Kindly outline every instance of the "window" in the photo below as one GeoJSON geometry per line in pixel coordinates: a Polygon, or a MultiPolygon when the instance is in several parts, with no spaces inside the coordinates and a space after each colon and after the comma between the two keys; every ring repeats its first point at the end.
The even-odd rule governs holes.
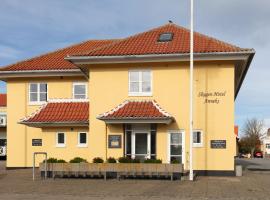
{"type": "Polygon", "coordinates": [[[78,147],[87,147],[87,133],[85,132],[80,132],[78,135],[78,147]]]}
{"type": "Polygon", "coordinates": [[[56,138],[56,146],[59,147],[65,147],[66,140],[65,137],[65,133],[57,133],[56,138]]]}
{"type": "Polygon", "coordinates": [[[171,163],[175,161],[176,159],[180,164],[185,159],[181,158],[183,157],[183,145],[182,147],[183,141],[183,132],[174,132],[174,131],[169,134],[169,162],[171,163]]]}
{"type": "Polygon", "coordinates": [[[196,131],[193,131],[193,147],[202,147],[203,145],[202,131],[198,130],[194,130],[196,131]]]}
{"type": "Polygon", "coordinates": [[[86,99],[87,97],[87,84],[85,83],[73,83],[73,98],[76,99],[86,99]]]}
{"type": "Polygon", "coordinates": [[[270,143],[268,144],[266,144],[266,149],[270,149],[270,143]]]}
{"type": "Polygon", "coordinates": [[[147,96],[151,95],[152,91],[152,75],[150,70],[145,70],[137,71],[133,70],[135,71],[129,71],[129,95],[134,96],[147,96]]]}
{"type": "Polygon", "coordinates": [[[32,103],[42,103],[47,101],[47,83],[30,83],[29,90],[29,101],[32,103]]]}
{"type": "Polygon", "coordinates": [[[160,34],[158,41],[159,42],[167,42],[172,41],[173,37],[173,33],[164,33],[160,34]]]}

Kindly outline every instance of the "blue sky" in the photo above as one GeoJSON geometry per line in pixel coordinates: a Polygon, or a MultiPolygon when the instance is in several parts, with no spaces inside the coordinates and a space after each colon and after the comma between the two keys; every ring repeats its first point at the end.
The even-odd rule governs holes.
{"type": "MultiPolygon", "coordinates": [[[[0,67],[11,63],[75,43],[85,40],[92,39],[117,38],[125,37],[166,23],[170,20],[180,25],[187,27],[189,26],[189,0],[98,0],[45,0],[1,0],[0,13],[0,67]]],[[[270,42],[269,38],[270,32],[270,0],[217,0],[219,1],[208,0],[198,1],[195,1],[195,30],[242,47],[253,48],[256,50],[256,54],[238,97],[236,101],[236,109],[235,122],[241,126],[246,118],[257,117],[265,120],[266,125],[270,127],[270,94],[269,90],[270,80],[270,68],[267,61],[270,54],[270,42]]],[[[4,83],[0,83],[0,92],[6,92],[4,83]]]]}

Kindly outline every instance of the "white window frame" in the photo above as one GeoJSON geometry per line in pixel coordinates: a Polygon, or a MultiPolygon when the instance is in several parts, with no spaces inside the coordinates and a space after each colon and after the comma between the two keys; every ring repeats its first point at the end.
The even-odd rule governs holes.
{"type": "Polygon", "coordinates": [[[73,96],[72,94],[74,100],[75,98],[75,86],[78,85],[84,85],[85,87],[85,99],[88,99],[88,90],[87,83],[85,82],[73,82],[72,87],[72,92],[73,96]]]}
{"type": "Polygon", "coordinates": [[[186,157],[185,153],[186,155],[185,148],[185,130],[181,130],[181,129],[179,130],[168,130],[167,139],[167,163],[171,163],[170,158],[171,160],[171,152],[170,154],[171,150],[170,148],[171,144],[171,133],[175,133],[182,134],[182,165],[183,163],[185,167],[185,160],[186,162],[185,158],[186,157]]]}
{"type": "Polygon", "coordinates": [[[88,133],[86,132],[78,132],[78,142],[77,147],[83,148],[88,147],[88,133]],[[85,133],[86,135],[86,143],[80,143],[80,135],[81,133],[85,133]]]}
{"type": "Polygon", "coordinates": [[[56,147],[62,147],[60,148],[66,147],[66,133],[64,132],[57,132],[56,135],[56,147]],[[60,134],[64,134],[64,143],[58,143],[58,135],[60,134]]]}
{"type": "Polygon", "coordinates": [[[129,70],[128,73],[128,92],[129,96],[152,96],[153,88],[153,79],[152,70],[150,69],[145,69],[139,70],[141,69],[135,70],[136,69],[132,70],[129,70]],[[133,72],[139,72],[139,92],[133,92],[129,91],[131,90],[130,73],[133,72]],[[151,91],[149,92],[143,92],[142,89],[142,72],[150,72],[150,83],[151,91]]]}
{"type": "Polygon", "coordinates": [[[30,84],[29,82],[28,91],[28,99],[29,105],[40,105],[48,101],[48,91],[49,91],[48,87],[48,83],[44,82],[31,82],[30,84]],[[46,84],[47,86],[47,95],[46,97],[47,101],[40,101],[40,84],[46,84]],[[38,85],[37,90],[37,101],[31,101],[31,86],[32,84],[36,84],[38,85]]]}
{"type": "Polygon", "coordinates": [[[198,129],[194,129],[193,132],[194,135],[194,132],[200,132],[201,136],[201,142],[199,143],[194,143],[193,141],[193,147],[199,147],[197,148],[202,147],[203,147],[203,143],[204,139],[203,140],[204,135],[202,130],[198,129]]]}

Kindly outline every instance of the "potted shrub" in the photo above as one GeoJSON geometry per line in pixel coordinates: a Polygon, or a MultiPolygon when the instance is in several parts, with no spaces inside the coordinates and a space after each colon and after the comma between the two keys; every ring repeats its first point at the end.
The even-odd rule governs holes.
{"type": "Polygon", "coordinates": [[[157,164],[158,163],[162,163],[162,160],[160,159],[147,159],[143,161],[145,162],[143,163],[153,163],[151,164],[156,163],[157,164]]]}
{"type": "Polygon", "coordinates": [[[79,157],[76,157],[72,159],[68,162],[73,163],[88,163],[87,160],[79,157]]]}
{"type": "Polygon", "coordinates": [[[95,157],[94,159],[93,157],[93,163],[104,163],[104,160],[103,159],[99,157],[95,157]]]}
{"type": "Polygon", "coordinates": [[[107,160],[107,163],[116,163],[117,162],[115,158],[111,157],[110,156],[107,160]]]}

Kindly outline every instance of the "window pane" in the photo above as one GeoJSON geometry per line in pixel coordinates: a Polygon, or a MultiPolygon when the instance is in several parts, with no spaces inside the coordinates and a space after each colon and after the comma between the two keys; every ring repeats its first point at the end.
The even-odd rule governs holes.
{"type": "Polygon", "coordinates": [[[171,158],[171,162],[175,160],[178,160],[179,163],[182,163],[182,156],[172,156],[171,158]]]}
{"type": "Polygon", "coordinates": [[[64,134],[65,133],[58,133],[58,144],[64,144],[64,136],[65,138],[64,134]]]}
{"type": "Polygon", "coordinates": [[[201,132],[197,131],[198,132],[193,132],[193,143],[201,143],[201,132]]]}
{"type": "Polygon", "coordinates": [[[85,94],[86,92],[86,86],[84,85],[76,85],[75,84],[74,89],[75,94],[85,94]]]}
{"type": "Polygon", "coordinates": [[[171,144],[181,144],[182,143],[181,139],[183,138],[179,137],[182,135],[178,133],[171,133],[171,144]]]}
{"type": "Polygon", "coordinates": [[[151,81],[151,72],[149,71],[143,71],[142,74],[142,79],[143,83],[144,81],[149,82],[151,81]]]}
{"type": "Polygon", "coordinates": [[[47,93],[40,93],[40,101],[47,101],[47,93]]]}
{"type": "Polygon", "coordinates": [[[37,101],[37,97],[38,97],[37,93],[30,93],[30,101],[33,102],[37,101]]]}
{"type": "Polygon", "coordinates": [[[47,92],[47,84],[40,84],[40,92],[47,92]]]}
{"type": "Polygon", "coordinates": [[[149,82],[143,82],[142,85],[142,92],[151,92],[151,83],[149,82]]]}
{"type": "Polygon", "coordinates": [[[77,99],[86,99],[86,95],[74,95],[74,98],[77,99]]]}
{"type": "Polygon", "coordinates": [[[171,155],[182,155],[182,146],[180,145],[171,145],[171,153],[170,151],[171,155]]]}
{"type": "Polygon", "coordinates": [[[139,80],[139,72],[137,71],[133,71],[129,72],[130,74],[130,82],[134,82],[134,81],[138,82],[139,80]]]}
{"type": "Polygon", "coordinates": [[[30,92],[37,92],[38,91],[37,88],[37,84],[30,84],[30,92]]]}
{"type": "Polygon", "coordinates": [[[80,144],[86,144],[87,143],[86,138],[86,136],[87,138],[86,133],[80,133],[80,144]]]}
{"type": "Polygon", "coordinates": [[[131,82],[130,85],[130,92],[139,92],[139,82],[131,82]]]}

